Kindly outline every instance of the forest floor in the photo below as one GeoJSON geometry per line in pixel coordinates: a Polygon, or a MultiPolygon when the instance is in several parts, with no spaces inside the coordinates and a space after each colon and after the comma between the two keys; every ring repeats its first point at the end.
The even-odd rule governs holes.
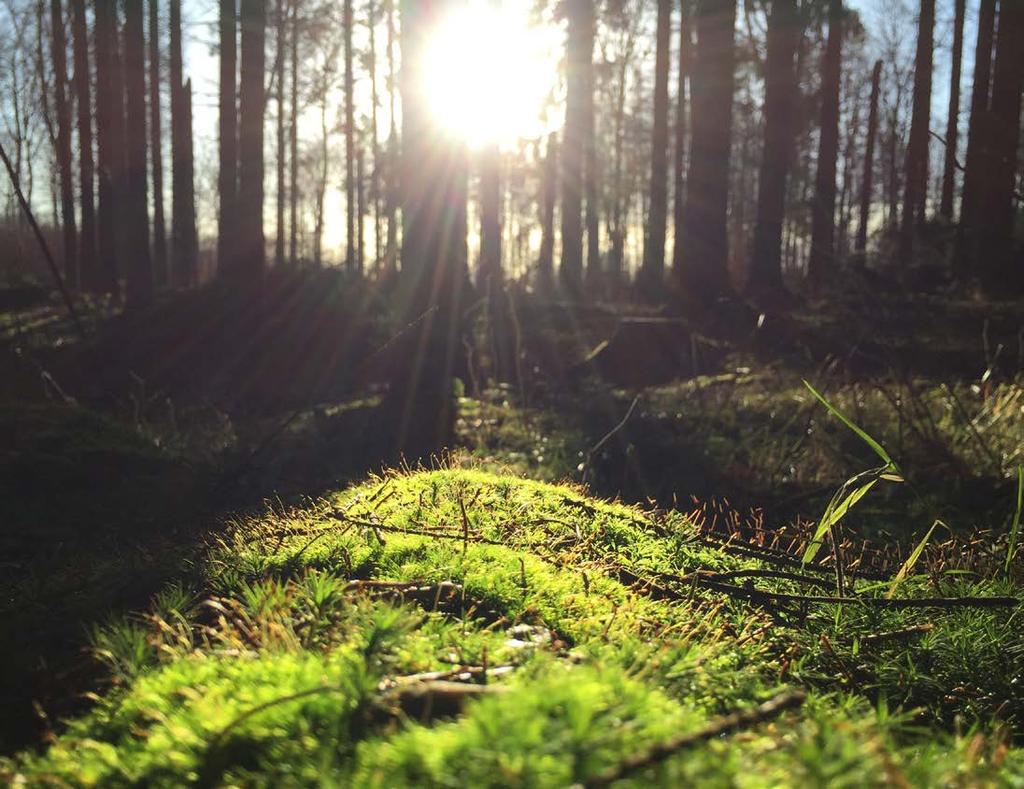
{"type": "Polygon", "coordinates": [[[374,296],[316,274],[228,303],[213,289],[169,300],[143,315],[120,315],[96,306],[92,341],[83,347],[50,304],[21,307],[2,316],[0,497],[5,503],[2,580],[4,745],[6,777],[61,784],[310,783],[319,776],[356,785],[602,785],[619,776],[667,785],[700,779],[713,784],[995,784],[1023,782],[1024,652],[1019,557],[1006,566],[1024,446],[1021,304],[997,306],[936,296],[910,300],[857,297],[704,336],[647,312],[521,303],[525,376],[519,388],[487,388],[479,360],[466,360],[457,452],[427,472],[384,470],[373,419],[391,336],[374,296]],[[814,398],[803,379],[892,453],[904,483],[880,478],[841,522],[839,545],[849,573],[839,594],[830,544],[802,564],[811,535],[837,488],[880,463],[870,446],[814,398]]]}

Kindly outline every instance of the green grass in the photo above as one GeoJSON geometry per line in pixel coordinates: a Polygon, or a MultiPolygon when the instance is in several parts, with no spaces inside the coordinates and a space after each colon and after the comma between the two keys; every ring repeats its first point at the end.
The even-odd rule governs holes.
{"type": "MultiPolygon", "coordinates": [[[[42,785],[142,785],[563,786],[587,782],[666,739],[705,727],[719,715],[751,708],[789,688],[808,692],[802,708],[673,754],[662,763],[640,769],[624,784],[753,786],[1010,785],[1024,782],[1024,760],[1011,735],[1024,719],[1022,608],[880,610],[861,603],[784,605],[752,602],[679,577],[694,573],[740,573],[732,583],[780,593],[825,594],[798,580],[751,575],[777,566],[710,545],[688,519],[590,499],[577,489],[472,469],[444,469],[376,478],[308,506],[235,522],[147,611],[99,630],[92,639],[109,677],[93,708],[67,723],[44,753],[27,752],[0,763],[4,776],[42,785]],[[473,687],[471,700],[443,695],[419,704],[402,683],[423,689],[425,672],[444,672],[473,687]]],[[[1020,594],[1002,572],[990,577],[947,573],[927,550],[899,588],[899,597],[1020,594]]],[[[881,599],[888,587],[859,578],[854,593],[881,599]]],[[[804,572],[827,581],[828,573],[812,564],[804,572]]]]}

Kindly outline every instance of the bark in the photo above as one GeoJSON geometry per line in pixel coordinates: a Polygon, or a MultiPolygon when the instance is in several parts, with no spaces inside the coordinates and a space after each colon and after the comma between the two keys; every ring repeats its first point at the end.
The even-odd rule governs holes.
{"type": "Polygon", "coordinates": [[[191,86],[183,84],[181,13],[181,0],[170,0],[169,21],[171,113],[172,206],[172,281],[176,287],[190,287],[196,285],[198,259],[195,218],[193,146],[191,122],[191,86]]]}
{"type": "Polygon", "coordinates": [[[684,226],[687,252],[678,271],[684,296],[707,303],[729,292],[727,222],[733,96],[734,92],[736,0],[703,0],[698,6],[695,19],[697,42],[691,81],[692,99],[692,124],[691,149],[684,226]]]}
{"type": "Polygon", "coordinates": [[[795,124],[797,84],[794,60],[801,33],[795,0],[773,0],[767,28],[767,52],[765,72],[764,140],[758,185],[757,217],[754,232],[753,251],[748,289],[756,299],[770,298],[782,292],[782,231],[785,214],[785,200],[788,176],[795,145],[795,124]]]}
{"type": "MultiPolygon", "coordinates": [[[[466,162],[464,145],[438,133],[414,69],[402,69],[402,264],[398,303],[404,325],[411,325],[402,342],[406,363],[400,367],[383,406],[391,432],[393,449],[411,459],[429,456],[452,443],[455,413],[452,382],[463,333],[460,300],[466,277],[466,162]]],[[[441,14],[453,6],[453,0],[428,5],[414,0],[402,0],[402,62],[417,63],[429,42],[430,31],[441,14]]]]}
{"type": "Polygon", "coordinates": [[[372,157],[372,166],[370,172],[369,198],[373,211],[374,243],[374,269],[379,269],[382,247],[382,221],[380,184],[381,156],[378,113],[379,99],[377,72],[376,30],[377,24],[377,0],[369,0],[367,8],[368,44],[368,67],[371,91],[370,138],[372,157]]]}
{"type": "Polygon", "coordinates": [[[362,138],[361,130],[356,144],[356,165],[355,169],[356,189],[356,269],[361,275],[365,269],[365,222],[366,212],[365,167],[365,149],[362,138]]]}
{"type": "Polygon", "coordinates": [[[548,138],[543,165],[541,205],[541,222],[542,236],[537,266],[540,283],[545,287],[553,283],[554,223],[558,186],[558,138],[556,133],[551,133],[548,138]]]}
{"type": "Polygon", "coordinates": [[[149,84],[150,108],[150,154],[152,159],[153,207],[153,258],[154,284],[158,287],[167,286],[169,279],[166,231],[164,211],[164,189],[163,174],[161,104],[160,88],[161,80],[160,49],[160,34],[158,0],[149,0],[148,10],[149,16],[149,59],[150,79],[149,84]]]}
{"type": "Polygon", "coordinates": [[[63,15],[60,0],[50,0],[51,20],[52,57],[54,73],[54,95],[57,125],[56,144],[56,158],[59,180],[64,256],[64,275],[67,286],[72,289],[77,288],[79,281],[77,259],[77,238],[72,169],[71,137],[72,129],[71,114],[65,88],[67,80],[66,44],[63,15]]]}
{"type": "Polygon", "coordinates": [[[674,191],[674,210],[673,217],[674,237],[672,271],[681,270],[684,253],[684,230],[686,175],[687,107],[687,86],[691,48],[690,24],[687,11],[687,4],[685,0],[681,5],[677,79],[678,87],[675,126],[674,191]]]}
{"type": "Polygon", "coordinates": [[[97,141],[99,168],[99,188],[98,245],[99,261],[97,285],[100,292],[118,294],[118,254],[121,246],[118,228],[118,218],[123,197],[124,155],[124,100],[118,44],[116,0],[94,0],[95,22],[97,141]]]}
{"type": "Polygon", "coordinates": [[[1016,0],[1004,0],[1000,4],[995,60],[993,70],[990,117],[987,124],[989,145],[982,163],[986,174],[982,182],[981,211],[979,224],[980,236],[978,267],[982,285],[989,296],[1004,297],[1016,293],[1024,282],[1024,274],[1014,262],[1015,191],[1020,137],[1022,89],[1024,85],[1024,5],[1016,0]]]}
{"type": "Polygon", "coordinates": [[[834,245],[837,158],[838,154],[839,96],[844,9],[842,0],[829,0],[829,30],[825,54],[822,65],[822,96],[819,147],[812,218],[812,234],[807,276],[811,289],[820,289],[833,271],[835,250],[834,245]]]}
{"type": "Polygon", "coordinates": [[[878,127],[878,106],[882,61],[878,60],[875,64],[872,74],[872,84],[870,97],[868,125],[860,201],[860,213],[855,248],[861,262],[866,251],[868,227],[873,194],[874,156],[878,127]]]}
{"type": "Polygon", "coordinates": [[[276,213],[274,266],[283,266],[285,259],[285,205],[286,201],[285,184],[286,151],[285,128],[285,66],[287,46],[286,35],[286,9],[284,0],[277,0],[275,15],[276,44],[275,65],[276,143],[276,213]]]}
{"type": "Polygon", "coordinates": [[[595,26],[595,14],[593,0],[570,0],[567,4],[568,28],[566,76],[566,116],[561,155],[562,171],[562,252],[560,274],[561,283],[570,294],[578,295],[581,291],[583,267],[583,228],[581,220],[587,147],[587,131],[593,121],[588,119],[588,107],[592,109],[592,96],[588,101],[587,92],[592,89],[592,63],[595,26]]]}
{"type": "Polygon", "coordinates": [[[79,152],[79,184],[81,227],[78,249],[79,277],[83,289],[96,290],[98,285],[98,273],[96,267],[96,220],[94,198],[94,173],[91,86],[90,70],[89,66],[85,0],[71,0],[74,68],[74,87],[76,99],[79,152]]]}
{"type": "Polygon", "coordinates": [[[347,243],[346,266],[350,272],[360,271],[356,245],[356,196],[355,170],[354,75],[353,39],[353,0],[344,0],[343,13],[345,73],[344,77],[345,149],[346,207],[346,239],[347,243]]]}
{"type": "Polygon", "coordinates": [[[125,0],[124,51],[124,65],[126,96],[126,159],[125,200],[120,220],[125,225],[126,245],[126,297],[129,305],[140,306],[151,302],[153,294],[153,274],[149,243],[147,173],[146,88],[146,66],[143,9],[144,0],[125,0]]]}
{"type": "Polygon", "coordinates": [[[219,21],[218,25],[220,54],[219,109],[218,181],[219,203],[217,255],[219,274],[231,275],[238,264],[237,252],[238,192],[238,159],[237,74],[237,11],[236,0],[219,0],[219,21]]]}
{"type": "Polygon", "coordinates": [[[289,162],[289,261],[291,266],[297,266],[298,204],[299,191],[298,180],[298,135],[297,126],[299,110],[298,73],[298,41],[299,33],[298,0],[291,0],[291,12],[290,63],[291,67],[290,84],[289,162]]]}
{"type": "Polygon", "coordinates": [[[955,185],[959,123],[963,37],[966,0],[955,0],[954,36],[951,57],[951,76],[944,158],[943,180],[939,214],[948,221],[952,221],[955,185]]]}
{"type": "Polygon", "coordinates": [[[399,147],[396,116],[396,106],[397,88],[395,51],[396,35],[395,0],[387,0],[387,61],[388,65],[387,88],[389,100],[389,134],[387,146],[388,150],[387,160],[388,164],[386,189],[387,193],[387,236],[385,256],[386,267],[389,271],[395,267],[398,253],[398,224],[397,220],[398,200],[398,187],[399,147]]]}
{"type": "Polygon", "coordinates": [[[493,364],[492,371],[495,381],[510,382],[515,378],[514,361],[510,330],[510,324],[502,265],[502,221],[501,159],[498,145],[494,144],[480,153],[480,232],[481,246],[478,283],[478,289],[483,290],[486,300],[489,331],[493,364]]]}
{"type": "Polygon", "coordinates": [[[238,230],[239,273],[246,278],[259,276],[264,271],[266,254],[263,220],[264,194],[264,149],[266,0],[241,0],[240,12],[241,30],[241,51],[239,125],[239,207],[238,230]]]}
{"type": "Polygon", "coordinates": [[[654,94],[654,115],[652,135],[648,227],[643,260],[638,284],[648,298],[655,298],[662,292],[665,263],[665,242],[667,219],[668,183],[668,86],[672,6],[672,0],[658,0],[654,94]]]}
{"type": "Polygon", "coordinates": [[[976,258],[976,247],[981,210],[980,201],[980,186],[985,177],[984,152],[987,146],[987,134],[996,8],[996,0],[981,0],[979,15],[971,105],[960,216],[954,259],[954,274],[959,279],[964,279],[972,268],[976,258]]]}
{"type": "Polygon", "coordinates": [[[899,257],[902,267],[909,265],[913,251],[916,231],[923,223],[927,197],[929,135],[933,60],[933,42],[935,15],[935,0],[921,0],[916,54],[911,126],[904,167],[905,177],[904,196],[900,236],[899,257]]]}

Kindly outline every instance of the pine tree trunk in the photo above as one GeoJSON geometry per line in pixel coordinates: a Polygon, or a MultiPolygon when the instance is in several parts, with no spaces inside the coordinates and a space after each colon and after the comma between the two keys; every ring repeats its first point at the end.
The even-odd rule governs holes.
{"type": "Polygon", "coordinates": [[[672,0],[658,0],[654,94],[654,118],[653,122],[649,192],[650,211],[647,224],[648,228],[643,259],[638,284],[648,298],[657,298],[663,291],[666,226],[667,222],[668,130],[668,86],[672,7],[672,0]]]}
{"type": "Polygon", "coordinates": [[[98,291],[118,295],[118,258],[122,245],[119,217],[124,191],[124,100],[117,30],[117,4],[115,0],[94,0],[95,22],[97,142],[99,164],[98,269],[98,291]]]}
{"type": "Polygon", "coordinates": [[[582,217],[588,121],[587,116],[588,106],[592,108],[592,98],[588,101],[587,94],[588,88],[592,89],[592,63],[595,21],[593,0],[569,0],[567,7],[568,29],[566,78],[566,116],[561,155],[562,231],[562,254],[559,274],[562,285],[572,295],[579,295],[582,285],[583,263],[583,234],[582,217]]]}
{"type": "Polygon", "coordinates": [[[197,257],[193,176],[194,170],[190,116],[190,90],[183,83],[182,39],[181,24],[181,0],[170,0],[169,11],[169,36],[171,112],[172,208],[172,283],[178,287],[191,287],[197,282],[197,257]]]}
{"type": "Polygon", "coordinates": [[[541,205],[541,241],[537,265],[539,282],[545,287],[553,283],[554,224],[558,187],[558,134],[553,132],[548,136],[543,165],[541,205]]]}
{"type": "Polygon", "coordinates": [[[935,14],[935,0],[921,0],[916,54],[911,126],[904,169],[905,174],[904,197],[900,234],[899,257],[901,266],[905,268],[910,264],[913,251],[916,231],[923,222],[927,198],[928,158],[933,58],[933,41],[935,14]]]}
{"type": "Polygon", "coordinates": [[[96,222],[94,195],[94,172],[91,93],[91,79],[88,55],[88,39],[85,0],[70,0],[72,15],[73,52],[74,64],[74,87],[76,99],[78,140],[79,146],[79,183],[81,226],[78,249],[79,279],[84,290],[96,290],[98,286],[96,222]]]}
{"type": "Polygon", "coordinates": [[[685,246],[684,221],[685,213],[686,170],[687,112],[687,84],[692,43],[690,33],[690,22],[687,11],[688,4],[684,1],[681,5],[677,79],[678,87],[675,126],[674,191],[673,221],[674,235],[672,270],[674,278],[681,272],[685,246]]]}
{"type": "Polygon", "coordinates": [[[981,163],[986,174],[981,183],[978,268],[984,290],[991,297],[1004,297],[1017,294],[1024,283],[1024,272],[1014,267],[1015,191],[1020,137],[1022,92],[1024,85],[1024,4],[1013,0],[1001,0],[1000,5],[995,59],[992,78],[991,107],[988,123],[988,145],[981,163]]]}
{"type": "Polygon", "coordinates": [[[153,274],[149,244],[147,173],[146,90],[146,59],[144,31],[144,0],[124,0],[125,17],[124,34],[124,65],[126,96],[126,161],[125,200],[121,220],[125,226],[127,258],[126,262],[126,297],[129,305],[140,306],[151,302],[153,295],[153,274]]]}
{"type": "Polygon", "coordinates": [[[844,8],[841,0],[829,0],[829,32],[822,67],[822,86],[821,127],[813,209],[811,245],[807,276],[812,289],[820,289],[826,282],[834,267],[835,247],[834,241],[835,227],[836,177],[838,150],[839,96],[844,8]]]}
{"type": "Polygon", "coordinates": [[[276,212],[274,264],[279,267],[283,266],[285,259],[285,204],[286,200],[285,183],[286,148],[285,133],[285,64],[287,47],[286,34],[286,9],[284,0],[277,0],[275,26],[276,33],[275,76],[276,80],[275,91],[276,115],[276,212]]]}
{"type": "Polygon", "coordinates": [[[697,40],[695,61],[691,79],[692,111],[691,115],[692,137],[684,227],[688,251],[678,275],[682,278],[682,291],[686,297],[706,304],[731,291],[727,265],[728,257],[727,222],[732,124],[732,100],[734,92],[736,0],[704,0],[698,7],[695,19],[697,40]]]}
{"type": "Polygon", "coordinates": [[[55,105],[57,125],[56,146],[56,155],[60,194],[61,217],[63,236],[65,282],[70,289],[78,288],[79,274],[77,260],[77,237],[72,170],[71,135],[71,114],[65,88],[67,80],[66,44],[63,15],[60,0],[51,0],[51,31],[55,105]]]}
{"type": "Polygon", "coordinates": [[[360,130],[356,144],[356,170],[355,174],[356,184],[356,270],[362,274],[365,269],[365,219],[367,212],[365,182],[365,149],[362,138],[362,130],[360,130]]]}
{"type": "Polygon", "coordinates": [[[758,185],[757,218],[754,231],[753,250],[748,290],[757,299],[770,299],[782,293],[782,233],[787,183],[794,147],[797,84],[794,60],[801,32],[795,0],[773,0],[767,33],[767,56],[765,72],[764,140],[758,185]]]}
{"type": "Polygon", "coordinates": [[[954,38],[951,56],[951,73],[949,107],[948,111],[943,179],[939,214],[948,221],[952,221],[954,199],[959,123],[963,37],[966,0],[955,0],[954,38]]]}
{"type": "Polygon", "coordinates": [[[149,0],[148,8],[149,18],[149,41],[150,151],[152,159],[153,207],[153,258],[154,282],[157,288],[165,287],[169,281],[166,230],[164,211],[164,193],[162,147],[161,98],[160,94],[161,76],[160,51],[160,32],[158,6],[158,0],[149,0]]]}
{"type": "Polygon", "coordinates": [[[973,268],[977,258],[978,227],[980,220],[980,189],[985,177],[984,153],[987,147],[988,116],[991,87],[991,76],[996,10],[996,0],[981,0],[980,6],[971,104],[959,224],[954,255],[954,275],[959,279],[965,279],[973,268]]]}
{"type": "Polygon", "coordinates": [[[874,156],[878,126],[878,106],[882,65],[882,61],[878,60],[873,67],[869,110],[869,114],[864,166],[861,186],[859,223],[855,246],[858,258],[861,263],[866,252],[868,227],[873,194],[874,156]]]}
{"type": "Polygon", "coordinates": [[[353,0],[344,0],[343,12],[345,73],[344,78],[344,110],[346,201],[346,239],[347,243],[346,266],[351,273],[359,270],[359,266],[356,245],[356,207],[355,158],[354,97],[353,10],[353,0]]]}
{"type": "Polygon", "coordinates": [[[289,146],[289,261],[291,266],[297,266],[298,206],[299,189],[298,184],[298,133],[297,128],[299,109],[298,70],[298,49],[299,27],[298,8],[299,0],[291,0],[291,26],[290,47],[291,53],[289,146]]]}
{"type": "MultiPolygon", "coordinates": [[[[383,405],[395,452],[401,452],[411,460],[435,454],[452,442],[455,416],[452,380],[463,334],[460,298],[465,283],[466,227],[466,173],[464,145],[439,134],[414,72],[402,70],[402,172],[401,183],[403,238],[399,303],[404,323],[414,326],[402,339],[405,362],[400,367],[383,405]]],[[[428,44],[430,32],[440,15],[453,6],[452,0],[430,4],[402,0],[402,62],[417,63],[428,44]]]]}
{"type": "Polygon", "coordinates": [[[370,78],[371,96],[370,130],[371,138],[372,166],[370,172],[369,197],[373,212],[374,242],[374,271],[379,270],[382,250],[382,220],[380,183],[381,157],[378,116],[379,100],[377,69],[376,29],[377,25],[377,0],[369,0],[367,8],[368,44],[368,69],[370,78]]]}
{"type": "Polygon", "coordinates": [[[219,0],[219,19],[218,23],[220,58],[219,103],[218,176],[219,207],[218,224],[217,261],[219,275],[229,276],[234,273],[239,261],[237,256],[238,188],[238,156],[237,77],[237,11],[236,0],[219,0]]]}
{"type": "Polygon", "coordinates": [[[263,220],[264,196],[264,148],[266,0],[241,0],[240,12],[241,32],[241,52],[239,122],[239,201],[238,236],[239,270],[246,279],[259,276],[264,271],[266,254],[263,220]]]}
{"type": "Polygon", "coordinates": [[[386,268],[389,272],[396,267],[398,251],[398,224],[397,220],[398,194],[399,148],[396,115],[397,86],[395,49],[396,37],[395,0],[387,0],[387,61],[388,65],[387,88],[389,100],[389,135],[388,140],[386,196],[387,208],[387,237],[385,254],[386,268]]]}
{"type": "Polygon", "coordinates": [[[497,382],[511,382],[514,377],[514,368],[510,338],[508,314],[502,265],[502,225],[501,161],[499,147],[495,143],[480,152],[480,255],[478,289],[483,291],[486,299],[489,331],[493,361],[493,375],[497,382]]]}

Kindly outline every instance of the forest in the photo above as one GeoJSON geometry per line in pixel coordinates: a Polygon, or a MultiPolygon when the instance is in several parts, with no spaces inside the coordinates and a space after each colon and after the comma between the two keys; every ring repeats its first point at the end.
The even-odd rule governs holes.
{"type": "Polygon", "coordinates": [[[714,787],[1024,786],[1024,2],[1020,0],[0,0],[0,781],[13,786],[714,787]]]}

